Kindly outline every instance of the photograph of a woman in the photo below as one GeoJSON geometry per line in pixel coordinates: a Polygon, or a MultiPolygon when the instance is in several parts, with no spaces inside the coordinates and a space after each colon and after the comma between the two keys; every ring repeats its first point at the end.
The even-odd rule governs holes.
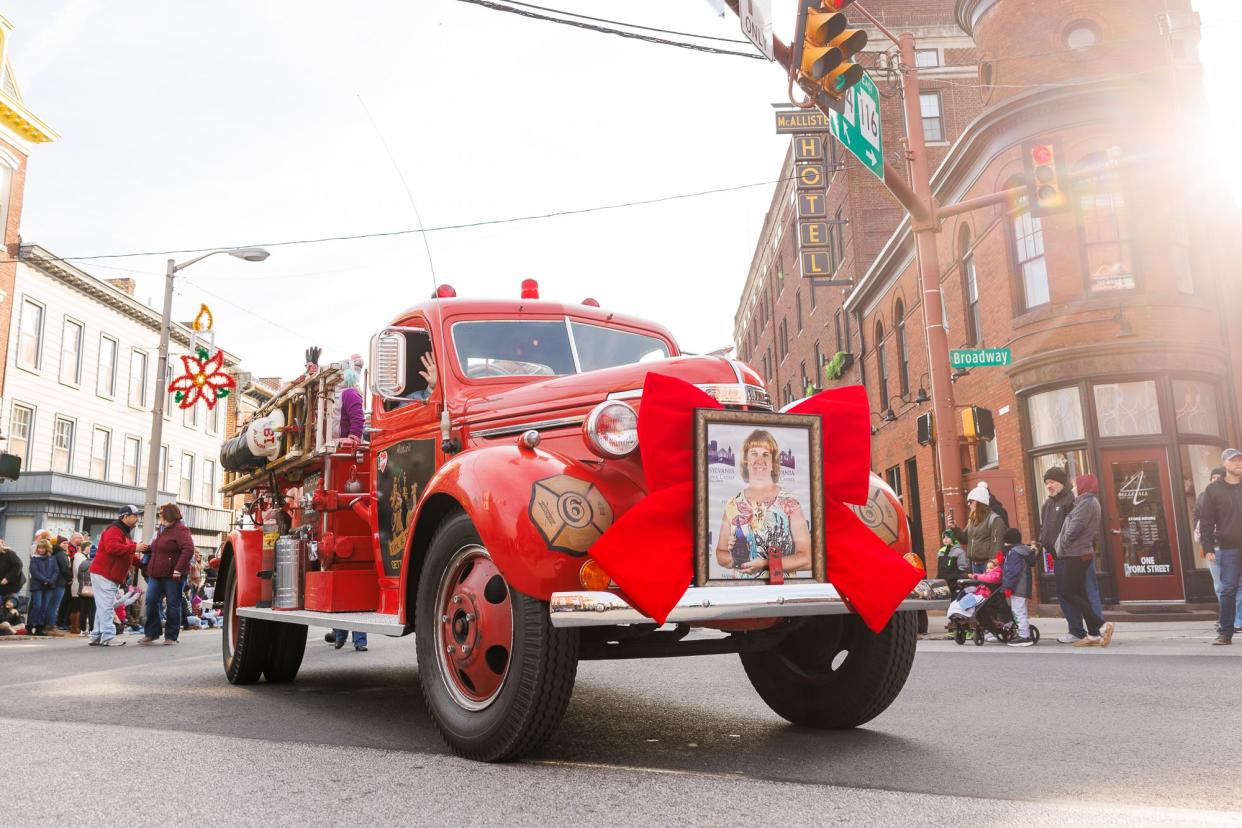
{"type": "Polygon", "coordinates": [[[811,566],[811,540],[807,518],[802,505],[792,492],[781,485],[781,449],[771,431],[756,429],[745,438],[738,453],[740,464],[739,474],[746,486],[726,501],[715,550],[717,564],[735,570],[735,578],[767,578],[775,560],[787,576],[809,576],[811,566]]]}

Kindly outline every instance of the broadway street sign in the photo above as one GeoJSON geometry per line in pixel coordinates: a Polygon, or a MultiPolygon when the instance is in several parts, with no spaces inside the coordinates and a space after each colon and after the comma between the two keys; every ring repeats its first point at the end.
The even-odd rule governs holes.
{"type": "Polygon", "coordinates": [[[996,366],[1006,367],[1013,361],[1010,348],[996,348],[994,349],[956,349],[950,351],[950,360],[952,368],[962,368],[996,366]]]}
{"type": "Polygon", "coordinates": [[[881,133],[880,106],[878,89],[868,74],[864,74],[860,81],[847,91],[842,113],[830,112],[830,131],[847,150],[856,157],[880,180],[884,182],[884,159],[881,133]]]}

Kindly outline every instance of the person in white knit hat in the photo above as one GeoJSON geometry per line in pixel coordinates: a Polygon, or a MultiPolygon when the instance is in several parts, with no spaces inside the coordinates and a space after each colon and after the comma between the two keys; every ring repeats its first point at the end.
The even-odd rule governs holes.
{"type": "Polygon", "coordinates": [[[990,492],[986,484],[980,483],[967,494],[967,502],[969,509],[966,529],[967,553],[971,562],[972,572],[979,573],[985,571],[987,562],[995,557],[1002,549],[1004,535],[1008,527],[1003,519],[990,508],[990,492]]]}

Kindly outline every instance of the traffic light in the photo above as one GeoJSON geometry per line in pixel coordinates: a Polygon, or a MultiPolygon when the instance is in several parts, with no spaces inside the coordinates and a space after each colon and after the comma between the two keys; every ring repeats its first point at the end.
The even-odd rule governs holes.
{"type": "Polygon", "coordinates": [[[976,406],[971,406],[962,411],[963,436],[967,439],[990,441],[996,438],[992,412],[988,409],[976,406]]]}
{"type": "Polygon", "coordinates": [[[1023,152],[1030,213],[1037,217],[1061,211],[1069,207],[1069,198],[1064,186],[1068,181],[1062,161],[1059,140],[1054,139],[1045,141],[1023,143],[1023,152]]]}
{"type": "Polygon", "coordinates": [[[847,17],[839,11],[853,0],[800,0],[794,39],[794,66],[799,84],[818,105],[839,111],[843,109],[846,92],[861,79],[864,73],[864,68],[851,60],[867,43],[867,33],[860,29],[849,29],[847,17]]]}

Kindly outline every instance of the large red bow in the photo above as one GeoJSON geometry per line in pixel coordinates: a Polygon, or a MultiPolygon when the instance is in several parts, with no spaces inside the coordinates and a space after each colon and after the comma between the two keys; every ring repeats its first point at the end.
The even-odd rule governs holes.
{"type": "MultiPolygon", "coordinates": [[[[641,611],[662,624],[693,579],[693,420],[695,408],[722,408],[717,401],[685,381],[650,372],[645,379],[638,424],[640,450],[649,491],[647,496],[618,519],[593,545],[590,553],[641,611]]],[[[870,469],[869,410],[865,390],[859,385],[823,391],[798,403],[789,413],[820,415],[824,421],[824,499],[828,578],[873,631],[880,632],[920,578],[919,573],[864,524],[845,503],[864,504],[868,496],[870,469]]]]}

